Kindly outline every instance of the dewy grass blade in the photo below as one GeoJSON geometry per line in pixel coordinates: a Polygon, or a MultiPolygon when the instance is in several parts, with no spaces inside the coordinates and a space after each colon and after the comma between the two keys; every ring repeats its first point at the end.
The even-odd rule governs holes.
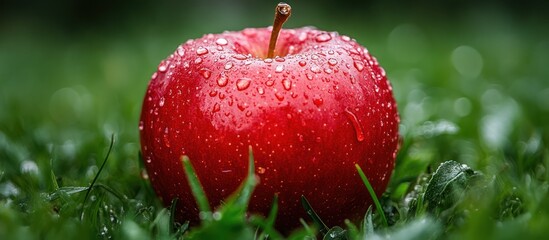
{"type": "Polygon", "coordinates": [[[211,209],[209,203],[202,186],[191,163],[189,159],[186,155],[182,157],[182,161],[183,167],[187,177],[193,196],[194,196],[200,211],[206,213],[211,213],[211,209]]]}
{"type": "Polygon", "coordinates": [[[364,184],[369,192],[369,193],[373,200],[377,210],[382,218],[382,222],[385,227],[388,227],[388,225],[386,217],[379,201],[372,187],[364,173],[358,164],[354,164],[364,184]]]}
{"type": "MultiPolygon", "coordinates": [[[[114,143],[114,134],[112,134],[111,137],[110,145],[106,155],[102,164],[87,190],[83,203],[83,207],[87,201],[87,200],[89,197],[89,195],[97,180],[100,174],[104,168],[112,150],[114,143]]],[[[81,220],[83,220],[85,207],[82,208],[81,220]]]]}
{"type": "Polygon", "coordinates": [[[318,228],[320,233],[324,236],[325,235],[326,235],[329,229],[327,226],[321,219],[313,209],[307,199],[302,194],[301,199],[301,201],[302,205],[306,211],[306,212],[308,215],[313,221],[318,228]]]}

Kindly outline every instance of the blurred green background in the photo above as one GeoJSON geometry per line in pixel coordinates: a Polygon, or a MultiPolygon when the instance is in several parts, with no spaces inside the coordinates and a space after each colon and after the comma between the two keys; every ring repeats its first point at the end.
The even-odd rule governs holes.
{"type": "MultiPolygon", "coordinates": [[[[10,200],[34,196],[34,192],[48,192],[53,188],[48,181],[50,167],[64,185],[86,186],[93,178],[107,149],[111,134],[116,136],[115,150],[102,179],[113,188],[147,205],[154,201],[154,197],[141,180],[138,157],[139,145],[137,126],[142,99],[151,75],[160,61],[174,51],[178,44],[205,34],[239,30],[249,27],[264,27],[272,24],[275,1],[118,1],[96,0],[21,1],[2,0],[0,6],[0,201],[9,208],[10,200]],[[34,180],[25,179],[25,174],[35,175],[34,180]]],[[[547,154],[549,115],[549,1],[514,1],[334,1],[321,0],[317,1],[288,1],[294,12],[285,28],[313,26],[353,37],[377,57],[392,83],[402,119],[401,130],[405,142],[410,143],[399,159],[420,162],[420,166],[453,159],[488,173],[496,174],[499,169],[493,163],[502,156],[523,156],[527,154],[547,154]]],[[[525,174],[531,174],[547,186],[546,162],[508,162],[519,185],[525,174]]],[[[415,177],[419,172],[397,169],[396,178],[415,177]]],[[[12,207],[25,212],[25,206],[12,207]]]]}

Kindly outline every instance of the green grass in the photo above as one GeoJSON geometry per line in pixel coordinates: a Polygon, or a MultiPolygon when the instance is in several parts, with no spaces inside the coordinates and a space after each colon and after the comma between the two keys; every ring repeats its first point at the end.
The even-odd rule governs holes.
{"type": "MultiPolygon", "coordinates": [[[[287,26],[316,25],[323,29],[336,30],[353,37],[366,46],[385,68],[392,83],[402,121],[400,130],[403,142],[388,189],[379,200],[379,207],[372,206],[361,222],[349,222],[340,226],[323,226],[310,219],[303,219],[304,226],[287,238],[366,239],[542,239],[549,234],[549,99],[549,35],[538,16],[522,20],[505,9],[468,11],[458,17],[439,21],[427,17],[407,19],[396,14],[362,19],[341,14],[338,21],[313,16],[290,19],[287,26]]],[[[0,239],[110,239],[244,238],[257,239],[278,239],[282,236],[273,226],[278,210],[276,195],[269,216],[243,217],[256,180],[252,172],[226,206],[216,212],[205,210],[202,225],[195,227],[173,221],[172,214],[173,207],[163,207],[151,188],[139,157],[139,139],[137,127],[142,98],[148,81],[158,62],[174,50],[177,44],[207,32],[221,32],[226,26],[217,26],[214,18],[198,26],[181,20],[179,30],[170,29],[166,22],[160,27],[141,19],[134,24],[127,23],[118,29],[93,29],[76,33],[61,32],[54,26],[34,24],[18,18],[7,24],[0,24],[0,173],[0,239]]],[[[241,18],[230,27],[235,30],[245,27],[241,18]]],[[[201,195],[198,187],[194,195],[201,195]]]]}

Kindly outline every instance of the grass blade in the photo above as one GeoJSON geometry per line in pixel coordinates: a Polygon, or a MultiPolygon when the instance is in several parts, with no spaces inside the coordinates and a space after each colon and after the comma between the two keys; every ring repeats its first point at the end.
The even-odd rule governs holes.
{"type": "Polygon", "coordinates": [[[379,201],[373,189],[366,176],[358,164],[354,164],[360,176],[370,195],[373,200],[377,210],[382,218],[382,222],[385,227],[388,227],[388,225],[386,217],[379,201]]]}
{"type": "Polygon", "coordinates": [[[192,193],[197,203],[200,212],[211,213],[211,208],[210,208],[208,200],[201,184],[191,163],[189,158],[186,155],[182,157],[182,162],[185,173],[186,173],[187,179],[191,188],[192,193]]]}
{"type": "Polygon", "coordinates": [[[327,226],[320,218],[311,206],[307,199],[302,194],[301,198],[301,202],[308,215],[313,221],[318,228],[320,233],[324,236],[325,235],[328,233],[329,229],[327,226]]]}

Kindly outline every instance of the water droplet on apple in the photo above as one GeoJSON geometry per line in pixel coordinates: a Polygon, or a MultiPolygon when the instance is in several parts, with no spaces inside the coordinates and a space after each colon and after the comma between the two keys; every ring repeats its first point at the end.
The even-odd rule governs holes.
{"type": "Polygon", "coordinates": [[[363,62],[359,61],[354,61],[354,66],[358,71],[362,71],[364,69],[364,65],[363,62]]]}
{"type": "Polygon", "coordinates": [[[247,111],[245,114],[246,117],[250,117],[252,114],[252,112],[251,111],[247,111]]]}
{"type": "Polygon", "coordinates": [[[139,124],[139,129],[141,132],[144,128],[144,124],[143,121],[140,121],[139,124]]]}
{"type": "Polygon", "coordinates": [[[257,172],[260,174],[264,174],[266,171],[266,169],[262,167],[258,167],[257,172]]]}
{"type": "Polygon", "coordinates": [[[275,72],[278,73],[279,73],[283,71],[284,69],[284,65],[278,65],[277,67],[276,65],[275,72]]]}
{"type": "Polygon", "coordinates": [[[227,85],[228,84],[228,80],[227,76],[223,73],[221,73],[218,78],[217,81],[218,86],[223,87],[227,85]]]}
{"type": "Polygon", "coordinates": [[[161,62],[158,67],[158,71],[163,73],[167,71],[167,67],[168,63],[165,61],[161,61],[161,62]]]}
{"type": "Polygon", "coordinates": [[[199,58],[196,58],[194,62],[195,64],[199,64],[202,63],[203,59],[202,61],[202,58],[198,57],[199,58]]]}
{"type": "Polygon", "coordinates": [[[349,36],[343,35],[342,34],[341,39],[346,42],[347,42],[351,40],[351,38],[349,36]]]}
{"type": "Polygon", "coordinates": [[[273,59],[271,58],[267,58],[263,60],[265,63],[272,63],[273,61],[273,59]]]}
{"type": "Polygon", "coordinates": [[[335,52],[333,50],[329,50],[328,53],[329,55],[333,55],[335,52]]]}
{"type": "Polygon", "coordinates": [[[241,78],[236,81],[237,89],[240,91],[247,89],[250,86],[251,80],[250,78],[241,78]]]}
{"type": "Polygon", "coordinates": [[[211,75],[211,71],[210,70],[206,68],[203,68],[199,70],[199,72],[205,79],[209,79],[211,75]]]}
{"type": "Polygon", "coordinates": [[[302,60],[298,62],[299,66],[304,67],[306,65],[306,61],[302,60]]]}
{"type": "Polygon", "coordinates": [[[178,47],[176,52],[178,56],[183,57],[185,55],[185,51],[183,47],[181,46],[178,47]]]}
{"type": "Polygon", "coordinates": [[[331,35],[327,33],[321,33],[321,34],[316,36],[315,39],[318,42],[326,42],[332,39],[331,35]]]}
{"type": "Polygon", "coordinates": [[[260,95],[263,95],[264,93],[264,89],[262,87],[258,87],[257,90],[260,95]]]}
{"type": "Polygon", "coordinates": [[[151,80],[153,80],[157,78],[158,74],[159,73],[155,72],[152,74],[151,80]]]}
{"type": "Polygon", "coordinates": [[[283,79],[282,82],[283,86],[285,90],[290,90],[291,88],[292,83],[291,81],[287,79],[283,79]]]}
{"type": "Polygon", "coordinates": [[[338,61],[336,59],[332,58],[331,57],[328,61],[328,64],[332,66],[333,66],[337,65],[338,61]]]}
{"type": "Polygon", "coordinates": [[[323,100],[320,96],[315,94],[313,97],[313,103],[318,107],[322,105],[323,104],[323,100]]]}
{"type": "Polygon", "coordinates": [[[227,45],[228,43],[228,41],[224,38],[219,38],[216,40],[216,44],[222,46],[227,45]]]}
{"type": "Polygon", "coordinates": [[[307,38],[307,32],[303,31],[299,34],[298,39],[301,43],[302,42],[306,40],[307,38]]]}
{"type": "Polygon", "coordinates": [[[274,85],[274,80],[267,80],[265,83],[265,85],[269,86],[269,87],[274,85]]]}
{"type": "Polygon", "coordinates": [[[212,90],[211,92],[210,90],[209,96],[212,97],[218,96],[217,95],[217,91],[216,90],[212,90]]]}
{"type": "Polygon", "coordinates": [[[257,32],[255,29],[249,28],[245,28],[247,29],[242,30],[242,33],[246,36],[251,37],[256,36],[257,32]]]}
{"type": "Polygon", "coordinates": [[[162,107],[163,106],[165,102],[165,98],[163,97],[161,97],[159,101],[159,106],[162,107]]]}
{"type": "Polygon", "coordinates": [[[232,68],[233,67],[233,63],[231,62],[227,62],[224,67],[225,70],[228,70],[232,68]]]}
{"type": "Polygon", "coordinates": [[[347,116],[351,122],[355,131],[357,140],[360,142],[361,142],[365,139],[364,134],[362,127],[355,114],[348,109],[345,109],[345,112],[347,116]]]}
{"type": "Polygon", "coordinates": [[[197,55],[203,55],[208,53],[209,52],[207,48],[201,47],[199,47],[196,51],[197,55]]]}
{"type": "Polygon", "coordinates": [[[307,73],[305,74],[308,80],[312,80],[313,78],[313,76],[309,73],[307,73]]]}
{"type": "Polygon", "coordinates": [[[312,66],[310,67],[310,71],[314,73],[319,73],[321,72],[321,68],[315,65],[316,66],[312,66]]]}
{"type": "Polygon", "coordinates": [[[276,95],[275,96],[279,101],[283,101],[284,99],[284,95],[282,93],[278,92],[274,94],[276,95]]]}
{"type": "Polygon", "coordinates": [[[325,73],[330,74],[334,71],[333,70],[329,68],[325,68],[324,71],[325,73]]]}
{"type": "Polygon", "coordinates": [[[247,56],[242,54],[234,54],[232,57],[238,60],[243,60],[247,59],[247,56]]]}
{"type": "Polygon", "coordinates": [[[215,113],[220,111],[220,105],[217,103],[215,103],[212,110],[212,113],[215,113]]]}

